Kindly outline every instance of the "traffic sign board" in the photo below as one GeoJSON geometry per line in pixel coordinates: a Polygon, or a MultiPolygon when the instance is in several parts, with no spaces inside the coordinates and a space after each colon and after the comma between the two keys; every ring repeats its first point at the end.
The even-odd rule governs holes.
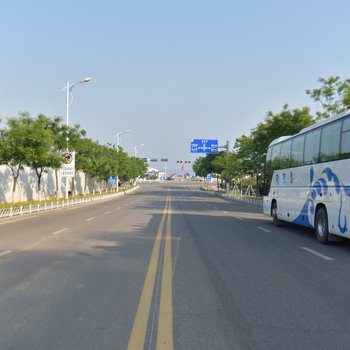
{"type": "Polygon", "coordinates": [[[75,152],[69,152],[67,151],[62,154],[62,155],[65,159],[65,163],[62,164],[60,169],[60,173],[61,177],[74,177],[75,175],[75,152]]]}
{"type": "Polygon", "coordinates": [[[206,181],[210,182],[212,179],[212,174],[208,173],[210,174],[207,174],[206,179],[206,181]]]}
{"type": "Polygon", "coordinates": [[[195,140],[191,140],[191,153],[200,153],[213,154],[217,154],[218,152],[218,140],[208,139],[193,139],[195,140]]]}
{"type": "Polygon", "coordinates": [[[111,184],[116,184],[116,176],[110,176],[108,179],[108,183],[111,184]]]}
{"type": "Polygon", "coordinates": [[[74,160],[74,154],[70,153],[67,151],[68,152],[64,152],[62,156],[65,158],[66,162],[66,164],[71,164],[74,160]]]}

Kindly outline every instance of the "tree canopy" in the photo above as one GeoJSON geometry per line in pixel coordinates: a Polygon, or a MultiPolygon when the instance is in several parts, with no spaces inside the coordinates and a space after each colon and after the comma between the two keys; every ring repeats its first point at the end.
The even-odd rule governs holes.
{"type": "Polygon", "coordinates": [[[138,158],[130,157],[120,149],[117,150],[115,146],[98,144],[98,142],[86,137],[86,132],[77,125],[70,127],[63,124],[60,117],[49,118],[41,113],[37,118],[33,118],[27,113],[20,113],[18,117],[11,117],[7,118],[5,125],[0,131],[0,164],[7,165],[11,170],[13,181],[12,193],[15,194],[18,178],[24,166],[30,166],[35,172],[38,178],[37,187],[40,194],[42,176],[48,168],[59,169],[64,160],[62,153],[68,149],[76,151],[76,171],[82,171],[88,176],[101,182],[107,181],[108,177],[114,175],[121,175],[126,181],[135,178],[145,173],[145,164],[138,158]]]}

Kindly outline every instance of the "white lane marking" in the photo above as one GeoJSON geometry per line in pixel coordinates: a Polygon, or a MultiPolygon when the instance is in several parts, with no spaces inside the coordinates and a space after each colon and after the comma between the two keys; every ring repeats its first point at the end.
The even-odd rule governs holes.
{"type": "Polygon", "coordinates": [[[259,229],[265,232],[271,232],[271,231],[263,227],[259,226],[258,227],[259,229]]]}
{"type": "Polygon", "coordinates": [[[301,249],[302,249],[321,258],[328,261],[332,261],[334,259],[330,257],[329,257],[318,252],[306,247],[301,247],[301,249]]]}
{"type": "Polygon", "coordinates": [[[219,207],[214,207],[215,210],[219,209],[217,208],[219,207]]]}
{"type": "Polygon", "coordinates": [[[20,253],[21,253],[32,248],[36,247],[40,245],[45,241],[43,240],[41,241],[39,241],[32,244],[18,251],[17,254],[20,253]]]}
{"type": "Polygon", "coordinates": [[[91,221],[95,219],[95,217],[92,217],[85,220],[87,222],[91,221]]]}
{"type": "Polygon", "coordinates": [[[111,213],[111,212],[112,211],[108,211],[103,214],[107,215],[111,213]]]}
{"type": "Polygon", "coordinates": [[[11,220],[4,222],[0,223],[0,225],[10,224],[10,223],[26,220],[32,218],[34,218],[38,216],[39,215],[32,215],[34,216],[29,216],[22,218],[19,219],[11,220]]]}
{"type": "Polygon", "coordinates": [[[0,253],[0,257],[3,256],[7,255],[8,254],[12,253],[12,250],[8,250],[0,253]]]}
{"type": "Polygon", "coordinates": [[[234,219],[238,219],[239,221],[243,221],[243,219],[239,217],[234,217],[234,219]]]}
{"type": "Polygon", "coordinates": [[[65,209],[65,211],[75,210],[76,209],[81,207],[77,205],[78,206],[73,206],[65,209]]]}
{"type": "Polygon", "coordinates": [[[63,232],[68,230],[68,228],[64,228],[62,229],[61,229],[52,233],[51,234],[51,235],[55,235],[63,232]]]}

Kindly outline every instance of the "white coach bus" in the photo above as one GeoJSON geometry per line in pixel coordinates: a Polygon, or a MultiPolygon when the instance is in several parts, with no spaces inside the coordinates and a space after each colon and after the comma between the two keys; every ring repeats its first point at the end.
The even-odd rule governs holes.
{"type": "Polygon", "coordinates": [[[284,136],[273,141],[269,146],[266,159],[266,175],[270,174],[271,182],[268,196],[264,197],[264,214],[272,216],[273,222],[277,225],[282,221],[290,222],[308,227],[314,228],[317,240],[322,243],[327,243],[329,234],[350,238],[349,226],[350,222],[350,111],[327,119],[301,130],[298,134],[291,136],[284,136]]]}

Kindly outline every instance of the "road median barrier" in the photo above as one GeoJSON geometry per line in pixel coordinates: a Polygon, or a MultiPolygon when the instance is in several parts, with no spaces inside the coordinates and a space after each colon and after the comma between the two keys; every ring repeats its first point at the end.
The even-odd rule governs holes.
{"type": "Polygon", "coordinates": [[[34,213],[67,207],[71,206],[87,204],[92,204],[98,201],[110,199],[116,197],[123,196],[127,194],[131,193],[137,190],[140,187],[138,186],[129,187],[124,190],[120,190],[119,192],[115,192],[95,194],[91,194],[84,196],[76,196],[72,198],[68,199],[55,199],[40,201],[34,201],[22,203],[12,204],[4,204],[0,205],[0,218],[4,218],[34,213]]]}
{"type": "Polygon", "coordinates": [[[228,193],[224,191],[221,191],[215,190],[206,186],[201,186],[201,189],[214,196],[220,197],[231,201],[238,201],[242,202],[258,207],[262,208],[263,206],[263,202],[262,197],[250,196],[231,193],[228,193]]]}

